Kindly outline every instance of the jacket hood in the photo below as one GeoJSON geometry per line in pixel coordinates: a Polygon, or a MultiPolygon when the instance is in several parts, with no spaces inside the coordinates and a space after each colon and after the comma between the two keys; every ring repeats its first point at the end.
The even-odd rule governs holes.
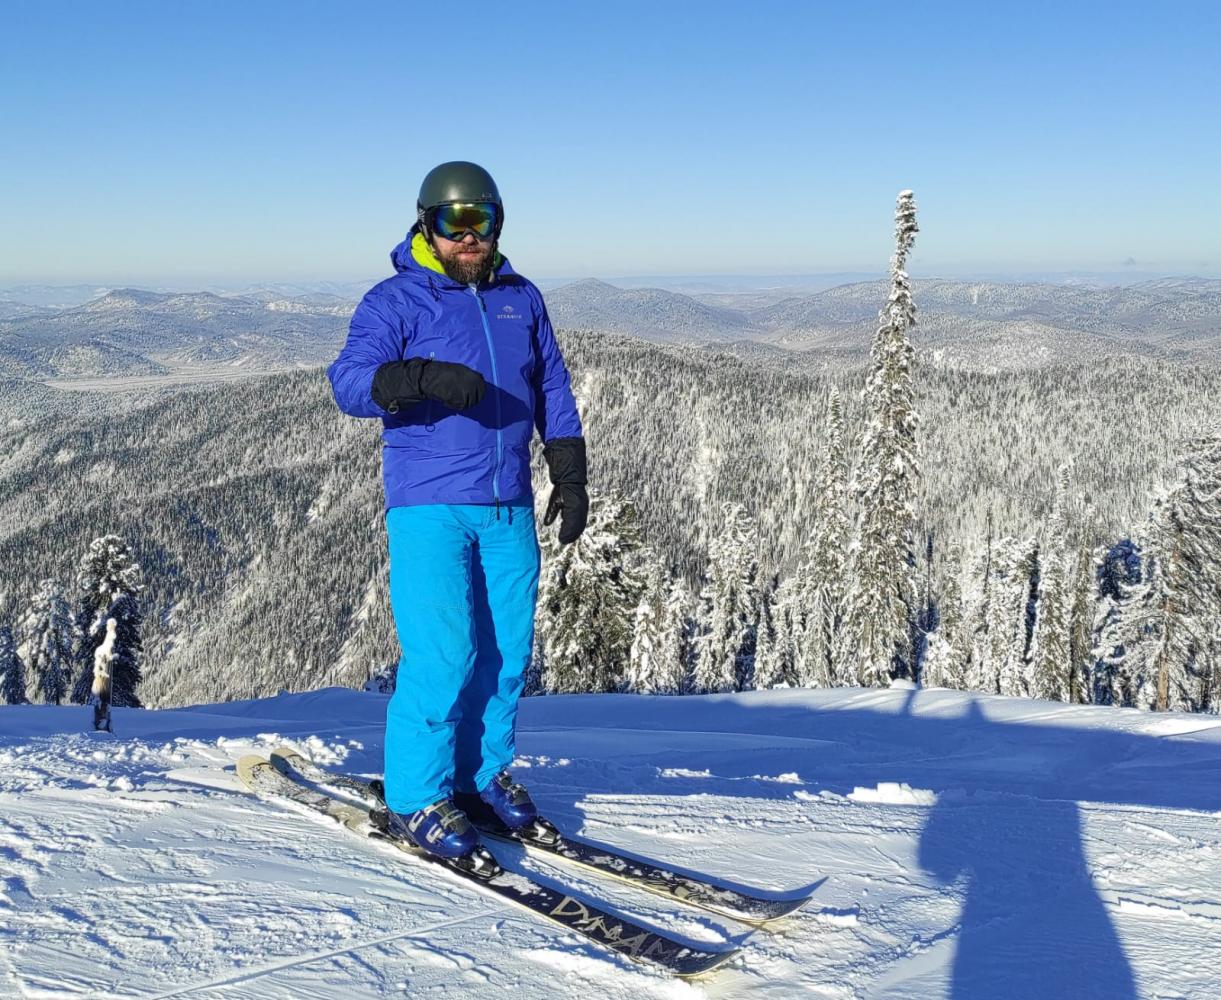
{"type": "MultiPolygon", "coordinates": [[[[417,275],[427,277],[430,282],[457,286],[461,284],[447,275],[441,262],[426,239],[417,220],[408,232],[405,238],[394,247],[389,256],[397,273],[413,272],[417,275]]],[[[506,257],[497,248],[494,252],[493,268],[489,281],[494,282],[503,276],[515,273],[506,257]]]]}

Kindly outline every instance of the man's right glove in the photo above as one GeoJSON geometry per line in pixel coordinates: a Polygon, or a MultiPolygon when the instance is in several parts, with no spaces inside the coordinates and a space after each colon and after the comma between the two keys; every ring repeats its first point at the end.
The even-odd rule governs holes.
{"type": "Polygon", "coordinates": [[[554,438],[544,446],[544,455],[553,487],[543,520],[544,525],[550,525],[562,510],[561,523],[558,539],[561,544],[575,542],[587,525],[589,502],[586,488],[587,480],[587,469],[585,441],[583,437],[554,438]]]}
{"type": "Polygon", "coordinates": [[[455,410],[465,409],[480,402],[486,392],[486,382],[481,373],[462,364],[419,357],[383,363],[377,370],[373,379],[370,393],[373,401],[390,413],[396,413],[401,408],[428,398],[436,400],[455,410]]]}

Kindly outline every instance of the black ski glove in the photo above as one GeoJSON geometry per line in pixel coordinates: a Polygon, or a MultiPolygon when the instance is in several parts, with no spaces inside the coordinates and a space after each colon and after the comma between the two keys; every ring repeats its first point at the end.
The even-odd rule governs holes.
{"type": "Polygon", "coordinates": [[[558,540],[562,545],[574,542],[585,529],[588,517],[589,502],[586,488],[587,478],[586,445],[583,437],[555,438],[544,445],[544,454],[553,487],[543,520],[544,525],[550,525],[562,511],[558,540]]]}
{"type": "Polygon", "coordinates": [[[426,358],[411,359],[383,363],[375,372],[370,393],[374,402],[389,412],[396,413],[401,408],[428,398],[436,400],[455,410],[465,409],[480,402],[486,392],[486,382],[481,374],[465,365],[426,358]]]}

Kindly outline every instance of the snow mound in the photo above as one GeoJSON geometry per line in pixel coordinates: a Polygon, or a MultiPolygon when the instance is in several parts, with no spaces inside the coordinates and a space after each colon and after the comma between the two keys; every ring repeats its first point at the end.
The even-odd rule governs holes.
{"type": "Polygon", "coordinates": [[[848,794],[847,798],[856,802],[903,805],[931,806],[937,802],[937,794],[930,790],[914,788],[903,782],[881,782],[874,788],[855,787],[853,792],[848,794]]]}

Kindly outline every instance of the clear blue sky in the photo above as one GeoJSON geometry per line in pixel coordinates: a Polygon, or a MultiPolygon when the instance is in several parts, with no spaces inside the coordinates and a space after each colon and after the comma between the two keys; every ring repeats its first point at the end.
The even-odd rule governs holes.
{"type": "Polygon", "coordinates": [[[411,224],[421,176],[443,159],[472,159],[492,170],[507,204],[502,249],[528,277],[881,270],[890,254],[893,198],[904,187],[916,191],[922,229],[910,266],[915,276],[996,270],[1119,269],[1221,274],[1221,3],[802,2],[650,0],[644,3],[418,2],[65,2],[9,0],[0,9],[0,285],[26,281],[154,284],[366,278],[388,274],[387,252],[411,224]]]}

